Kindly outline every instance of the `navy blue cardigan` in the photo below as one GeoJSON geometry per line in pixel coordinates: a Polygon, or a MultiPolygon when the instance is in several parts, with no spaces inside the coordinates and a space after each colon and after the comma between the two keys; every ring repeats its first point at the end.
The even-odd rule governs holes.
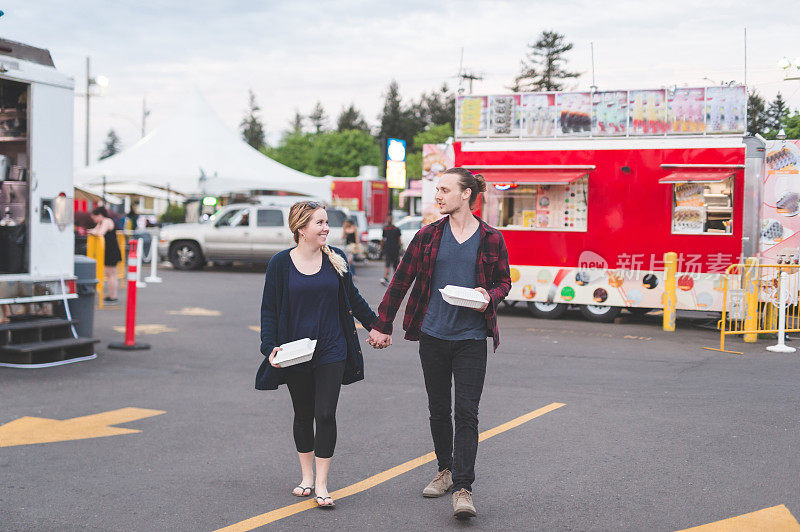
{"type": "MultiPolygon", "coordinates": [[[[285,371],[270,364],[268,358],[274,347],[288,342],[288,282],[291,248],[277,254],[270,260],[266,273],[261,309],[261,343],[260,350],[265,357],[257,372],[255,388],[259,390],[273,390],[285,382],[285,371]]],[[[347,355],[343,380],[343,384],[349,384],[364,379],[363,358],[355,326],[354,317],[358,319],[366,330],[370,330],[377,317],[355,287],[348,263],[348,270],[345,275],[339,277],[339,319],[342,326],[347,344],[347,355]]],[[[344,252],[336,247],[330,248],[346,260],[344,252]]],[[[329,260],[323,252],[323,260],[329,260]]]]}

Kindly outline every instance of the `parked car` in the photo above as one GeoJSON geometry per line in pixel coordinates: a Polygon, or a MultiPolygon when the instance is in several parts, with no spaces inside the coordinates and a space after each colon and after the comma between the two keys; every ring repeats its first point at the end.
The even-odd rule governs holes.
{"type": "MultiPolygon", "coordinates": [[[[408,216],[401,219],[395,224],[401,231],[401,254],[407,244],[410,243],[414,236],[422,226],[422,217],[414,216],[408,216]]],[[[368,258],[372,260],[376,260],[380,259],[380,244],[382,240],[383,228],[376,228],[370,229],[368,233],[368,258]]]]}
{"type": "MultiPolygon", "coordinates": [[[[293,236],[288,226],[289,206],[264,203],[231,204],[219,210],[206,222],[168,225],[162,228],[158,248],[160,258],[169,260],[177,270],[189,270],[202,268],[208,261],[230,261],[258,263],[267,262],[270,257],[282,250],[294,245],[293,236]]],[[[342,225],[347,215],[342,209],[327,208],[330,230],[328,241],[331,246],[343,247],[342,225]]]]}

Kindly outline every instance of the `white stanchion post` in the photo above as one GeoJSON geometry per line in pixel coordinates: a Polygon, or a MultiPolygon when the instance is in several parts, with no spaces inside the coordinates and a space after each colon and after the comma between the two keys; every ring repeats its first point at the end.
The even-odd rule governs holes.
{"type": "Polygon", "coordinates": [[[137,239],[139,252],[137,255],[137,262],[136,283],[138,288],[142,288],[147,286],[146,282],[142,281],[141,276],[143,261],[143,238],[137,239]]]}
{"type": "Polygon", "coordinates": [[[156,235],[159,237],[151,239],[150,257],[151,271],[149,276],[144,280],[148,283],[161,283],[162,279],[157,276],[157,265],[159,258],[157,247],[160,237],[160,235],[156,235]]]}
{"type": "Polygon", "coordinates": [[[785,272],[781,272],[779,278],[779,284],[778,288],[779,302],[778,333],[778,344],[766,348],[769,352],[790,353],[797,351],[794,347],[785,346],[785,324],[788,293],[788,274],[785,272]]]}

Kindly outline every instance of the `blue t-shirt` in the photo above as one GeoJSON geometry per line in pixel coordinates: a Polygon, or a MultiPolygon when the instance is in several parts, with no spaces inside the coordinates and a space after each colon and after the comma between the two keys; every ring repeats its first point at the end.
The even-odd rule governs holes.
{"type": "Polygon", "coordinates": [[[290,256],[289,285],[289,317],[288,330],[290,341],[306,338],[318,340],[312,361],[288,367],[288,369],[307,371],[314,367],[346,360],[347,350],[346,340],[339,318],[339,279],[333,267],[327,259],[323,258],[321,269],[315,274],[305,275],[296,268],[290,256]]]}
{"type": "Polygon", "coordinates": [[[479,340],[487,338],[487,323],[482,313],[470,308],[451,305],[444,301],[439,290],[448,285],[453,285],[471,288],[476,287],[476,265],[480,236],[480,228],[466,241],[459,244],[453,235],[448,221],[444,223],[444,228],[431,280],[431,295],[421,328],[422,333],[444,340],[479,340]]]}

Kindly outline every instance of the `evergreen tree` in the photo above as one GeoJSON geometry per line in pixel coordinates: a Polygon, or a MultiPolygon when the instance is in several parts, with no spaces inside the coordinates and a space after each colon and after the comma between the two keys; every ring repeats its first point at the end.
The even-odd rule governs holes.
{"type": "Polygon", "coordinates": [[[302,134],[304,125],[304,119],[303,115],[298,111],[300,110],[295,109],[295,114],[293,118],[290,122],[290,132],[295,135],[302,134]]]}
{"type": "Polygon", "coordinates": [[[789,110],[787,105],[780,92],[778,92],[776,98],[770,104],[766,112],[767,127],[776,133],[783,127],[785,120],[789,114],[789,110]]]}
{"type": "Polygon", "coordinates": [[[767,119],[765,109],[766,104],[764,98],[754,89],[748,93],[747,110],[747,132],[752,135],[758,133],[763,134],[767,128],[767,119]]]}
{"type": "Polygon", "coordinates": [[[249,108],[245,116],[240,124],[241,131],[244,139],[249,145],[256,149],[260,149],[265,143],[265,135],[264,128],[257,114],[260,109],[256,102],[255,94],[249,89],[249,108]]]}
{"type": "Polygon", "coordinates": [[[356,130],[368,133],[370,132],[369,126],[362,115],[360,111],[358,111],[353,102],[347,108],[343,109],[337,120],[337,131],[341,132],[349,130],[356,130]]]}
{"type": "Polygon", "coordinates": [[[322,105],[321,102],[318,101],[315,105],[312,111],[308,116],[309,121],[317,134],[323,131],[327,124],[328,118],[322,105]]]}
{"type": "Polygon", "coordinates": [[[528,45],[529,51],[521,62],[521,73],[515,78],[513,87],[515,91],[561,91],[564,87],[563,81],[580,77],[580,73],[567,71],[564,66],[566,62],[564,54],[573,48],[573,44],[565,42],[565,36],[553,31],[544,31],[535,43],[528,45]]]}
{"type": "Polygon", "coordinates": [[[384,97],[384,105],[381,113],[379,117],[380,125],[380,135],[385,143],[387,138],[402,138],[401,136],[405,134],[405,128],[403,123],[404,117],[402,106],[402,100],[400,95],[399,86],[396,80],[392,80],[384,97]]]}
{"type": "Polygon", "coordinates": [[[115,131],[112,129],[110,129],[106,139],[104,148],[99,158],[101,160],[109,157],[117,153],[121,150],[120,140],[115,131]]]}

